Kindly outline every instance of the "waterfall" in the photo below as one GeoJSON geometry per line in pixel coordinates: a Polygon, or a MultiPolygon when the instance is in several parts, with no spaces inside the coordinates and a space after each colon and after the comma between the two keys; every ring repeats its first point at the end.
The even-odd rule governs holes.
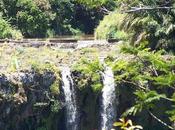
{"type": "Polygon", "coordinates": [[[67,130],[78,130],[78,115],[76,101],[74,86],[72,76],[71,78],[71,73],[70,68],[66,67],[64,67],[62,71],[62,79],[63,83],[62,87],[64,94],[65,98],[66,110],[66,124],[67,130]]]}
{"type": "Polygon", "coordinates": [[[114,75],[112,69],[110,67],[106,67],[104,73],[102,74],[103,78],[103,84],[104,86],[102,92],[102,97],[101,114],[101,129],[99,130],[111,130],[112,128],[112,126],[115,120],[116,114],[116,107],[115,109],[116,103],[116,94],[115,90],[114,75]]]}

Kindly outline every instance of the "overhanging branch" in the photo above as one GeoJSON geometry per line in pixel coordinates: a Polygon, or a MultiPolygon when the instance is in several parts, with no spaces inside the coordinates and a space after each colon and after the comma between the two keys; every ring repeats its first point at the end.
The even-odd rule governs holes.
{"type": "Polygon", "coordinates": [[[156,120],[163,125],[167,127],[171,130],[174,130],[174,128],[170,126],[166,123],[153,114],[151,111],[148,111],[151,116],[156,120]]]}
{"type": "Polygon", "coordinates": [[[103,6],[100,8],[103,13],[108,14],[112,12],[112,11],[109,10],[105,7],[103,6]]]}
{"type": "Polygon", "coordinates": [[[166,7],[168,6],[160,7],[151,7],[145,6],[147,7],[131,7],[131,9],[130,10],[122,11],[125,13],[129,13],[141,11],[145,11],[156,10],[166,10],[175,9],[175,7],[166,7]]]}

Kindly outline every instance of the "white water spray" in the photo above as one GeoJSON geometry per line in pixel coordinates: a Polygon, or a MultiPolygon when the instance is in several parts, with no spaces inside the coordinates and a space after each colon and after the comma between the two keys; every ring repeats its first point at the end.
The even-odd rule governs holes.
{"type": "Polygon", "coordinates": [[[111,130],[112,128],[112,126],[115,120],[116,114],[116,107],[115,109],[116,103],[116,95],[115,88],[114,75],[112,69],[108,67],[106,67],[105,70],[106,71],[102,74],[103,78],[103,84],[104,86],[102,92],[102,98],[101,115],[101,129],[99,130],[111,130]]]}
{"type": "Polygon", "coordinates": [[[63,68],[62,72],[62,76],[63,86],[62,86],[64,93],[65,97],[66,111],[66,124],[67,130],[78,130],[78,115],[76,101],[76,97],[74,87],[73,80],[71,76],[71,73],[70,68],[66,67],[64,68],[63,68]]]}

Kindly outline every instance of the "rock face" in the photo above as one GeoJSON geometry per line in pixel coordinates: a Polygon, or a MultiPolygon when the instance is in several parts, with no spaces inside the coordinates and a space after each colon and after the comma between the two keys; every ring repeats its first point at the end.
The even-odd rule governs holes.
{"type": "MultiPolygon", "coordinates": [[[[16,73],[4,75],[0,75],[0,125],[1,129],[6,130],[15,130],[26,129],[22,127],[24,122],[30,118],[36,118],[35,121],[40,121],[41,119],[42,114],[41,113],[45,111],[49,111],[51,105],[53,104],[54,100],[60,99],[59,98],[51,94],[50,87],[53,83],[55,81],[55,77],[52,72],[47,72],[42,75],[32,72],[19,72],[21,73],[16,73]]],[[[33,127],[35,126],[31,126],[31,128],[33,127]]]]}
{"type": "MultiPolygon", "coordinates": [[[[0,130],[66,130],[66,113],[65,115],[66,108],[64,94],[62,88],[60,87],[60,93],[56,94],[51,91],[54,84],[56,80],[55,74],[49,71],[47,71],[41,74],[33,71],[27,71],[25,72],[14,73],[8,74],[1,74],[0,77],[0,130]]],[[[77,103],[79,115],[78,128],[75,130],[95,130],[99,128],[101,124],[100,119],[100,114],[101,100],[102,92],[94,92],[91,86],[91,81],[82,89],[78,89],[77,79],[83,76],[75,71],[72,75],[73,77],[74,83],[77,99],[77,103]]],[[[117,116],[120,117],[120,115],[130,107],[131,107],[134,101],[134,97],[131,93],[132,89],[123,85],[118,85],[119,92],[117,89],[116,93],[119,97],[119,104],[117,110],[117,116]]],[[[132,118],[135,120],[139,119],[139,121],[144,122],[145,127],[151,129],[154,125],[161,130],[166,130],[160,127],[157,122],[153,121],[147,113],[141,113],[141,115],[138,115],[138,118],[132,118]],[[150,119],[145,121],[144,119],[150,119]]],[[[163,108],[164,103],[160,105],[160,108],[163,108]]],[[[58,84],[58,87],[62,86],[58,84]]],[[[159,112],[162,110],[160,109],[159,112]]]]}
{"type": "MultiPolygon", "coordinates": [[[[65,100],[63,96],[63,90],[60,91],[62,92],[58,95],[53,95],[50,89],[52,85],[56,79],[55,75],[51,72],[45,72],[41,74],[34,72],[30,72],[26,71],[28,72],[23,72],[7,74],[1,74],[0,77],[0,129],[7,130],[38,130],[42,129],[43,130],[47,129],[51,130],[66,130],[65,117],[66,115],[64,114],[66,110],[65,105],[65,100]]],[[[98,128],[99,112],[99,95],[94,93],[90,87],[88,87],[82,91],[76,89],[77,93],[78,111],[80,112],[79,119],[80,117],[79,124],[79,128],[77,129],[84,130],[89,130],[93,129],[98,128]]],[[[76,87],[76,81],[75,84],[76,87]]]]}
{"type": "Polygon", "coordinates": [[[100,120],[99,116],[100,118],[99,110],[100,104],[99,99],[100,95],[97,94],[93,92],[93,90],[89,87],[87,87],[87,88],[81,91],[78,91],[78,98],[80,117],[80,130],[94,130],[98,129],[100,125],[99,120],[100,120]]]}

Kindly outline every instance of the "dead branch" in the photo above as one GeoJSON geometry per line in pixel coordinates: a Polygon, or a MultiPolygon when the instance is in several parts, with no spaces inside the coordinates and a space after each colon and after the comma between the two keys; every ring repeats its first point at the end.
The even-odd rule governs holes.
{"type": "Polygon", "coordinates": [[[146,6],[144,7],[131,7],[131,9],[129,10],[124,11],[124,10],[121,12],[127,13],[131,13],[141,11],[145,11],[158,10],[166,10],[175,9],[175,7],[166,7],[168,6],[160,7],[152,7],[146,6]]]}

